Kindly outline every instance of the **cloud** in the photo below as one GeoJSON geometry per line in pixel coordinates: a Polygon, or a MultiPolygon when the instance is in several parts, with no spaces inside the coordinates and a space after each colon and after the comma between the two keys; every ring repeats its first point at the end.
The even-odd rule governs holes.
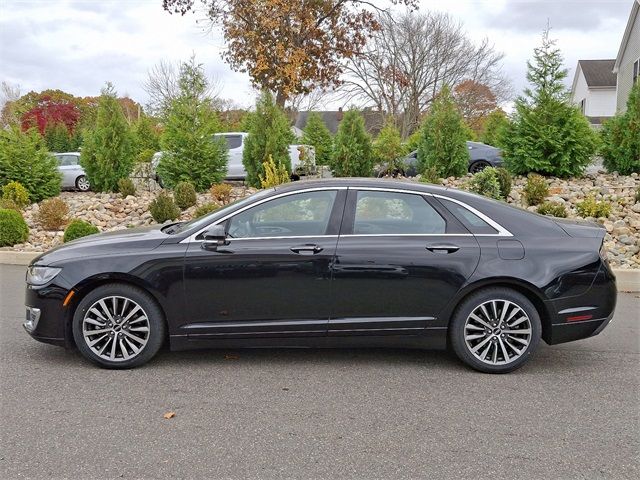
{"type": "MultiPolygon", "coordinates": [[[[0,79],[22,86],[22,92],[58,88],[80,96],[98,95],[105,82],[110,80],[121,94],[127,94],[144,104],[148,98],[142,87],[149,69],[161,60],[173,62],[187,59],[195,53],[197,61],[204,64],[208,75],[217,78],[222,85],[221,95],[247,107],[254,103],[255,93],[246,74],[233,72],[220,56],[224,43],[219,31],[208,32],[197,22],[205,14],[170,15],[162,9],[160,0],[99,0],[48,1],[24,0],[10,3],[0,0],[0,79]]],[[[548,0],[526,1],[504,0],[459,0],[447,2],[440,0],[422,0],[420,10],[444,10],[462,21],[470,37],[479,42],[486,37],[505,54],[503,71],[512,79],[515,91],[520,92],[525,85],[526,61],[540,41],[540,34],[549,17],[552,27],[552,36],[557,38],[569,69],[573,69],[580,58],[615,58],[633,0],[594,0],[574,1],[548,0]]]]}
{"type": "Polygon", "coordinates": [[[487,24],[491,24],[498,28],[519,31],[543,31],[548,21],[553,29],[560,30],[591,31],[600,29],[607,20],[627,17],[633,1],[627,0],[540,0],[536,1],[526,0],[522,1],[514,0],[504,2],[501,10],[496,14],[487,15],[485,10],[484,18],[487,24]]]}

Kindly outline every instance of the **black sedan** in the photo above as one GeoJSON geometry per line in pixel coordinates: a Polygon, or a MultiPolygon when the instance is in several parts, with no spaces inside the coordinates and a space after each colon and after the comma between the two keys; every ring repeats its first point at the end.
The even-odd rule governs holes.
{"type": "Polygon", "coordinates": [[[542,337],[549,345],[580,339],[601,333],[612,317],[616,301],[616,284],[602,249],[605,230],[594,224],[565,221],[533,214],[471,193],[422,184],[362,179],[299,182],[265,190],[195,221],[87,236],[52,250],[34,260],[27,273],[25,330],[36,340],[77,349],[88,359],[105,368],[130,368],[149,361],[167,341],[173,350],[209,347],[338,347],[383,346],[452,349],[463,362],[480,371],[499,373],[515,370],[530,358],[542,337]]]}

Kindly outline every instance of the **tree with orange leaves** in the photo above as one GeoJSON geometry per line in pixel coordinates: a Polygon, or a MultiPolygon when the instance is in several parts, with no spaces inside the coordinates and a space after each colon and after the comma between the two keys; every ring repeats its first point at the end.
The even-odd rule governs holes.
{"type": "Polygon", "coordinates": [[[489,87],[473,80],[465,80],[455,87],[453,93],[457,106],[467,125],[478,135],[482,132],[486,120],[489,114],[497,109],[497,102],[496,97],[489,87]]]}
{"type": "MultiPolygon", "coordinates": [[[[343,61],[360,53],[370,33],[379,29],[378,20],[368,1],[354,0],[201,0],[211,24],[220,25],[228,48],[223,57],[234,70],[248,73],[254,86],[274,92],[277,105],[283,107],[287,99],[295,95],[308,93],[316,88],[326,88],[339,84],[339,78],[343,71],[343,61]]],[[[169,12],[183,15],[195,7],[196,0],[163,0],[163,8],[169,12]]],[[[401,3],[415,8],[416,0],[389,0],[393,4],[401,3]]]]}

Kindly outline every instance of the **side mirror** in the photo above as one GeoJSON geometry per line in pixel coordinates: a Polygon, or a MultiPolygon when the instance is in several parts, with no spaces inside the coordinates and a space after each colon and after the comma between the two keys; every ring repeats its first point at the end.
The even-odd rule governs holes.
{"type": "Polygon", "coordinates": [[[227,238],[224,225],[214,225],[207,230],[204,234],[203,241],[201,245],[202,248],[208,250],[216,250],[218,247],[223,246],[228,244],[227,238]]]}

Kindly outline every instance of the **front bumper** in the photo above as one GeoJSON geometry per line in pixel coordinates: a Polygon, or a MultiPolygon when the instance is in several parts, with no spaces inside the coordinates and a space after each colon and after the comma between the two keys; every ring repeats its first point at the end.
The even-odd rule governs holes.
{"type": "Polygon", "coordinates": [[[67,317],[67,309],[62,305],[68,290],[55,285],[49,285],[39,288],[27,285],[25,298],[26,316],[23,327],[28,334],[37,341],[67,347],[71,347],[70,338],[68,331],[69,325],[67,317]]]}

